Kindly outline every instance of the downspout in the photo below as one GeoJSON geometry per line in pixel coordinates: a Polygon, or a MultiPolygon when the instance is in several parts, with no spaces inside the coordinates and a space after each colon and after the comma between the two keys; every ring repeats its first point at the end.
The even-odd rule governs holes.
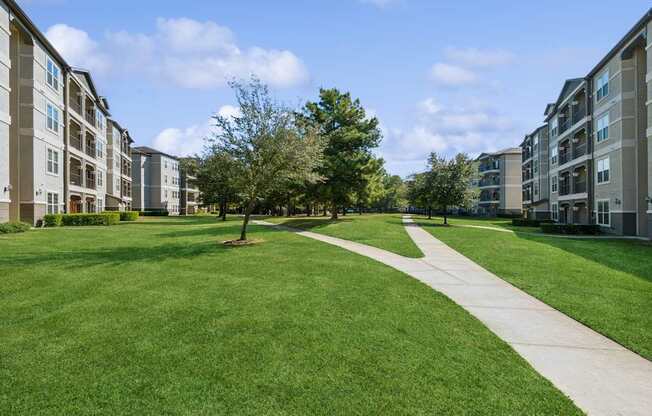
{"type": "Polygon", "coordinates": [[[587,121],[587,142],[588,150],[590,153],[590,159],[588,163],[587,193],[589,216],[589,224],[596,224],[596,215],[594,211],[595,179],[594,164],[594,153],[593,122],[593,92],[591,78],[588,77],[585,79],[586,83],[587,116],[590,118],[587,121]]]}
{"type": "Polygon", "coordinates": [[[70,133],[69,124],[69,92],[70,72],[70,68],[66,67],[64,70],[64,161],[63,165],[64,195],[64,205],[63,212],[69,213],[69,202],[70,198],[69,191],[69,168],[70,170],[69,162],[70,158],[69,151],[69,137],[70,133]]]}

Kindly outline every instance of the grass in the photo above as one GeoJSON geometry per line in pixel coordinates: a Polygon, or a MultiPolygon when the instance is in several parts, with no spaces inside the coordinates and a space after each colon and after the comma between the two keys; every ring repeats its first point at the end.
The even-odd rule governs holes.
{"type": "Polygon", "coordinates": [[[307,217],[291,218],[277,217],[266,220],[269,221],[326,235],[366,244],[402,255],[406,257],[419,258],[423,255],[404,230],[401,214],[366,214],[361,216],[356,214],[349,214],[336,220],[331,220],[327,217],[307,217]]]}
{"type": "Polygon", "coordinates": [[[652,361],[652,255],[652,244],[640,241],[558,238],[520,233],[506,233],[480,229],[456,227],[459,223],[468,224],[469,220],[452,219],[452,227],[432,226],[441,223],[441,219],[429,220],[417,217],[417,222],[443,242],[499,276],[548,304],[652,361]]]}
{"type": "Polygon", "coordinates": [[[66,228],[34,231],[1,239],[0,292],[0,415],[88,415],[92,414],[151,415],[277,414],[282,415],[419,414],[484,414],[573,415],[581,412],[502,341],[450,300],[398,271],[344,250],[286,232],[252,225],[251,237],[265,242],[250,247],[228,248],[217,242],[238,237],[239,223],[203,218],[148,218],[112,227],[66,228]]]}

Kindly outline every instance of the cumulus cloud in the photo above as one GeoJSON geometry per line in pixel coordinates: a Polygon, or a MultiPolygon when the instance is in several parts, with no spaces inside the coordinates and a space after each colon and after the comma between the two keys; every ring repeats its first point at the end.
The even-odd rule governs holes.
{"type": "Polygon", "coordinates": [[[508,51],[500,49],[458,48],[450,47],[445,50],[445,57],[450,61],[463,65],[471,67],[493,67],[508,64],[513,62],[515,58],[514,54],[508,51]]]}
{"type": "Polygon", "coordinates": [[[158,18],[154,33],[133,33],[126,31],[108,32],[101,42],[96,42],[84,31],[64,25],[56,25],[47,30],[47,35],[72,65],[89,67],[92,71],[101,68],[106,72],[110,69],[113,74],[138,72],[147,76],[187,88],[212,88],[224,86],[231,78],[247,78],[254,75],[272,87],[288,87],[304,83],[309,79],[308,71],[302,60],[289,50],[260,48],[255,46],[244,49],[239,47],[231,30],[212,21],[202,22],[186,18],[158,18]],[[121,57],[117,59],[107,60],[106,56],[121,57]],[[109,62],[113,62],[112,68],[108,68],[109,62]]]}
{"type": "Polygon", "coordinates": [[[50,41],[61,54],[67,60],[73,65],[82,67],[98,73],[105,73],[109,68],[110,61],[108,56],[100,50],[98,43],[92,40],[86,32],[64,24],[56,24],[48,29],[45,34],[50,41]]]}
{"type": "Polygon", "coordinates": [[[472,155],[509,146],[517,135],[512,120],[497,111],[472,99],[464,100],[463,105],[444,106],[432,97],[417,103],[417,115],[414,125],[408,129],[385,129],[384,139],[381,149],[381,153],[388,163],[388,167],[402,174],[408,174],[422,169],[429,152],[435,152],[449,156],[462,152],[472,155]]]}
{"type": "Polygon", "coordinates": [[[463,67],[446,63],[435,63],[430,70],[430,76],[432,80],[442,85],[455,86],[466,85],[475,83],[477,80],[477,75],[472,71],[463,67]]]}

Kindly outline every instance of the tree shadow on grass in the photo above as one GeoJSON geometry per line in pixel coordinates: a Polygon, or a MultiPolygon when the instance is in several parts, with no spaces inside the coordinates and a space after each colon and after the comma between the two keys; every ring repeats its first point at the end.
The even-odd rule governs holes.
{"type": "Polygon", "coordinates": [[[216,241],[201,241],[203,242],[168,244],[145,247],[123,246],[117,247],[81,249],[72,251],[32,252],[34,253],[25,252],[11,256],[3,260],[3,266],[13,267],[27,266],[35,266],[51,264],[55,267],[63,267],[67,269],[77,269],[81,267],[90,267],[100,265],[121,265],[137,263],[141,264],[148,263],[155,263],[171,259],[190,259],[208,254],[225,254],[230,249],[216,241]]]}
{"type": "Polygon", "coordinates": [[[652,243],[643,241],[632,240],[588,239],[559,238],[541,235],[540,236],[516,232],[516,236],[522,239],[551,246],[614,270],[631,274],[652,283],[652,243]]]}
{"type": "MultiPolygon", "coordinates": [[[[211,236],[215,237],[219,240],[220,238],[224,239],[226,235],[230,238],[238,237],[240,235],[241,227],[241,223],[233,223],[228,226],[211,226],[195,227],[191,229],[186,229],[175,231],[170,231],[157,234],[156,237],[177,238],[205,236],[211,236]]],[[[248,228],[248,232],[264,233],[269,232],[271,227],[255,225],[256,224],[250,224],[248,228]]]]}
{"type": "Polygon", "coordinates": [[[321,228],[325,227],[329,225],[334,224],[350,223],[354,221],[353,219],[349,218],[340,218],[336,220],[333,220],[329,218],[314,218],[303,217],[301,218],[287,218],[282,221],[277,223],[278,225],[305,230],[309,230],[321,228]]]}

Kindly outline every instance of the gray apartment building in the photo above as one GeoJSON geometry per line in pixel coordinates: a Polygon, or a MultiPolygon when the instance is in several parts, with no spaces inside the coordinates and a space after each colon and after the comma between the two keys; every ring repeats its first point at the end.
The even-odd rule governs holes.
{"type": "Polygon", "coordinates": [[[108,101],[97,92],[90,73],[84,70],[71,68],[13,0],[0,0],[0,221],[22,221],[37,225],[46,213],[74,212],[98,212],[105,209],[107,178],[107,143],[109,108],[108,101]]]}
{"type": "Polygon", "coordinates": [[[522,190],[523,212],[526,217],[532,219],[550,219],[549,166],[549,160],[548,156],[549,152],[548,131],[547,125],[543,125],[525,137],[521,145],[522,153],[522,190]]]}
{"type": "MultiPolygon", "coordinates": [[[[548,171],[550,218],[560,223],[599,224],[606,233],[652,238],[652,148],[649,144],[652,139],[652,42],[648,35],[652,27],[652,8],[632,28],[615,46],[585,77],[566,80],[556,102],[547,105],[544,115],[548,133],[548,171]]],[[[524,159],[522,168],[524,177],[528,176],[531,168],[530,159],[524,159]]],[[[526,137],[522,145],[525,153],[531,144],[526,137]]],[[[531,205],[525,201],[524,208],[529,214],[531,205]]]]}
{"type": "Polygon", "coordinates": [[[506,215],[517,215],[522,213],[522,174],[521,170],[522,158],[522,148],[516,147],[490,153],[483,153],[476,159],[479,163],[478,171],[480,176],[480,181],[478,187],[480,194],[478,205],[478,214],[487,216],[506,215]]]}
{"type": "Polygon", "coordinates": [[[181,179],[179,158],[146,146],[141,146],[133,148],[132,155],[132,177],[133,181],[132,188],[132,205],[135,210],[144,211],[166,211],[171,215],[179,215],[181,211],[181,179]]]}
{"type": "Polygon", "coordinates": [[[198,213],[200,192],[195,182],[197,178],[188,172],[181,166],[180,173],[180,185],[181,189],[180,204],[180,215],[192,215],[198,213]]]}

